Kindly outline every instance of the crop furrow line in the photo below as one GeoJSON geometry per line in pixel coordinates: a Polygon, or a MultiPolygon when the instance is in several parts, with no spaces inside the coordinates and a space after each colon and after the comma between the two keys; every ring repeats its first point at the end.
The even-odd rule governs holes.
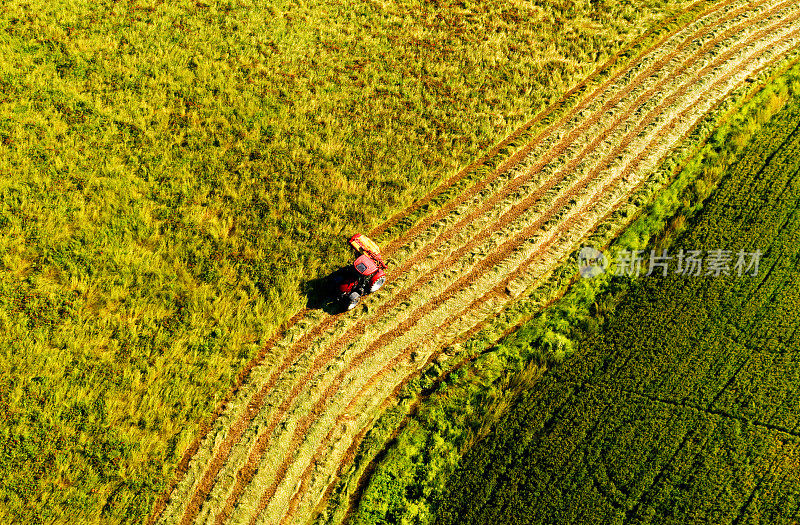
{"type": "Polygon", "coordinates": [[[762,421],[753,420],[724,411],[715,409],[707,409],[701,406],[685,402],[661,398],[644,393],[631,390],[623,390],[623,391],[639,397],[641,397],[657,403],[666,404],[685,409],[690,409],[698,412],[716,416],[726,419],[737,420],[741,422],[766,429],[775,432],[779,432],[797,438],[800,434],[782,426],[766,423],[762,421]]]}

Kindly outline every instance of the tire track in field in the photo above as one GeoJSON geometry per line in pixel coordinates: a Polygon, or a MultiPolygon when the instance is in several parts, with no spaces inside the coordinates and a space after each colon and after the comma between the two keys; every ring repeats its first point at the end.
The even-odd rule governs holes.
{"type": "MultiPolygon", "coordinates": [[[[294,353],[293,357],[299,355],[309,347],[303,345],[303,341],[308,345],[319,335],[333,323],[336,319],[329,319],[327,323],[323,323],[319,325],[306,334],[300,344],[300,350],[294,353]]],[[[584,103],[577,107],[568,115],[555,125],[550,126],[549,131],[551,131],[558,125],[563,125],[568,119],[588,105],[588,102],[584,101],[584,103]]],[[[621,76],[627,71],[625,70],[619,72],[616,76],[608,81],[592,95],[596,98],[599,95],[621,76]]],[[[417,260],[429,254],[430,250],[427,250],[398,270],[393,270],[393,274],[397,275],[410,267],[417,260]]],[[[272,388],[280,373],[284,372],[290,365],[293,359],[286,359],[283,366],[273,376],[275,379],[271,381],[267,388],[272,388]]],[[[259,396],[251,402],[252,413],[263,401],[263,396],[259,396]]],[[[671,32],[659,42],[659,46],[672,35],[680,31],[682,27],[671,32]]],[[[471,196],[477,193],[481,188],[473,188],[470,189],[471,196]]],[[[416,230],[402,236],[407,237],[415,234],[416,230]]],[[[710,9],[699,18],[707,17],[710,9]]],[[[509,166],[507,162],[503,171],[507,170],[509,166]]],[[[236,428],[235,431],[243,431],[243,428],[236,428]]],[[[445,214],[439,213],[437,219],[445,214]]],[[[732,2],[724,2],[723,6],[732,2]]],[[[720,5],[714,7],[720,8],[720,5]]],[[[531,149],[527,148],[528,152],[531,149]]],[[[391,249],[386,251],[391,252],[391,249]]]]}
{"type": "Polygon", "coordinates": [[[762,421],[756,420],[751,420],[744,416],[737,415],[718,409],[709,409],[697,404],[684,402],[685,400],[678,401],[670,399],[662,398],[643,392],[639,392],[624,388],[623,392],[658,403],[674,406],[679,408],[690,409],[700,413],[717,416],[724,419],[737,420],[741,422],[748,422],[754,426],[760,427],[775,432],[779,432],[795,438],[800,438],[800,433],[796,432],[792,429],[762,421]]]}
{"type": "MultiPolygon", "coordinates": [[[[245,483],[255,470],[255,463],[260,456],[261,452],[268,441],[269,435],[278,423],[277,418],[273,415],[273,419],[266,430],[259,439],[259,444],[255,448],[251,455],[247,465],[236,477],[243,478],[245,483]]],[[[315,363],[311,370],[307,373],[303,380],[299,381],[293,392],[287,396],[287,400],[293,399],[299,392],[302,386],[324,363],[315,363]]],[[[530,207],[530,202],[524,202],[505,214],[498,223],[508,222],[518,215],[520,211],[530,207]]],[[[705,45],[703,49],[687,60],[687,62],[693,62],[696,57],[703,52],[711,48],[736,29],[726,32],[705,45]]],[[[528,235],[532,231],[538,230],[542,223],[550,217],[547,216],[528,229],[528,232],[522,236],[528,235]]],[[[593,150],[604,136],[600,136],[596,141],[585,148],[584,153],[588,150],[593,150]]],[[[440,305],[436,298],[432,303],[428,303],[427,307],[427,311],[431,311],[440,305]]],[[[330,351],[332,354],[349,341],[341,342],[341,339],[330,351]]],[[[386,334],[378,340],[371,348],[378,346],[386,341],[387,337],[386,334]]],[[[458,288],[463,284],[463,280],[457,283],[442,295],[447,296],[452,288],[458,288]]],[[[640,98],[632,105],[637,106],[641,103],[643,99],[648,97],[650,93],[638,97],[640,98]]],[[[225,509],[230,509],[237,496],[235,493],[234,496],[227,503],[225,509]]],[[[483,266],[492,266],[498,261],[494,260],[492,261],[484,261],[483,266]]],[[[651,91],[657,91],[661,89],[663,81],[651,89],[651,91]]],[[[557,202],[558,207],[568,199],[570,195],[568,195],[557,202]]],[[[562,170],[568,171],[572,169],[577,162],[576,161],[562,170]]],[[[285,411],[289,406],[285,403],[278,412],[285,411]]],[[[625,148],[621,147],[614,151],[614,155],[625,148]]],[[[650,116],[654,116],[660,111],[651,111],[650,116]]],[[[645,126],[644,125],[637,127],[636,134],[645,126]]],[[[388,337],[396,337],[396,333],[388,333],[388,337]]],[[[617,126],[622,119],[620,117],[613,127],[617,126]]],[[[227,512],[220,513],[220,518],[224,517],[227,512]]],[[[774,10],[763,15],[768,17],[774,10]]],[[[437,268],[430,273],[435,273],[441,268],[437,268]]],[[[584,180],[584,184],[588,182],[589,176],[584,180]]],[[[345,372],[353,368],[353,364],[345,372]]],[[[684,89],[688,89],[689,85],[687,84],[684,89]]],[[[404,328],[399,330],[401,332],[405,330],[404,328]]],[[[499,260],[503,257],[496,257],[499,260]]],[[[784,6],[788,3],[784,1],[784,6]]],[[[319,408],[319,403],[315,410],[319,408]]],[[[465,276],[467,279],[471,276],[465,276]]],[[[352,335],[349,339],[353,339],[352,335]]],[[[356,360],[360,359],[357,356],[356,360]]],[[[278,417],[281,417],[279,412],[278,417]]],[[[593,172],[590,176],[595,174],[593,172]]],[[[323,398],[327,396],[323,395],[323,398]]]]}
{"type": "MultiPolygon", "coordinates": [[[[330,439],[332,432],[329,433],[313,458],[312,462],[305,470],[301,479],[300,490],[297,491],[290,502],[289,508],[289,512],[286,516],[285,521],[296,508],[299,496],[307,485],[309,475],[315,461],[320,460],[320,455],[324,450],[325,441],[330,439]]],[[[345,410],[346,413],[354,409],[354,404],[360,397],[365,395],[366,390],[377,378],[385,373],[404,358],[407,358],[409,351],[404,354],[398,355],[380,372],[369,379],[367,384],[362,389],[353,399],[345,410]]],[[[495,294],[499,294],[500,290],[505,287],[506,283],[515,276],[507,277],[487,295],[495,294]]],[[[445,327],[456,320],[462,318],[464,312],[471,310],[474,304],[449,319],[445,322],[445,327]]],[[[551,240],[518,269],[521,270],[548,246],[555,239],[551,236],[551,240]]],[[[625,171],[629,173],[641,160],[641,154],[635,158],[635,164],[630,164],[625,171]]],[[[560,228],[562,230],[568,229],[571,224],[580,214],[577,214],[560,228]]],[[[618,205],[622,204],[623,199],[620,199],[606,214],[603,218],[604,219],[610,215],[618,205]]],[[[726,77],[716,82],[715,86],[733,75],[730,72],[726,77]]],[[[590,205],[598,201],[600,197],[596,194],[590,205]]],[[[652,147],[657,137],[650,141],[647,147],[652,147]]],[[[477,298],[475,303],[485,300],[486,296],[477,298]]],[[[673,119],[673,122],[683,115],[685,111],[679,116],[673,119]]],[[[337,420],[337,424],[341,422],[341,414],[337,420]]],[[[641,180],[637,185],[645,181],[641,180]]],[[[625,177],[622,174],[620,178],[625,177]]],[[[610,183],[605,186],[610,186],[610,183]]]]}
{"type": "MultiPolygon", "coordinates": [[[[484,206],[461,221],[458,226],[454,227],[451,231],[458,231],[459,227],[472,220],[486,209],[489,209],[512,191],[518,189],[524,181],[515,180],[501,193],[488,201],[484,206]]],[[[579,132],[585,130],[588,125],[586,121],[579,129],[574,129],[566,139],[562,139],[560,148],[549,154],[548,158],[540,162],[529,172],[538,170],[564,151],[567,141],[571,138],[577,136],[579,132]]],[[[304,379],[298,382],[294,392],[286,397],[287,402],[279,408],[279,413],[285,412],[288,408],[288,404],[297,394],[306,380],[324,364],[319,358],[318,361],[304,379]]],[[[563,179],[562,177],[553,181],[526,202],[516,207],[511,214],[505,214],[509,219],[528,207],[530,203],[539,198],[544,192],[563,179]]],[[[673,53],[657,62],[638,76],[636,80],[641,80],[652,74],[659,69],[675,55],[673,53]]],[[[483,235],[468,246],[463,248],[448,260],[445,261],[431,272],[435,272],[446,266],[455,259],[461,256],[470,248],[487,235],[483,235]]],[[[630,86],[621,92],[611,101],[607,103],[598,114],[602,114],[632,90],[634,86],[630,86]]],[[[383,315],[387,310],[398,302],[405,299],[412,292],[409,288],[407,293],[403,296],[392,300],[389,304],[383,304],[375,316],[383,315]]],[[[692,35],[686,39],[675,52],[682,50],[692,41],[706,34],[712,28],[707,28],[700,33],[692,35]]],[[[253,461],[249,461],[247,467],[237,475],[238,479],[251,477],[254,471],[253,461]]],[[[640,96],[633,105],[634,107],[661,87],[667,78],[654,88],[651,88],[646,96],[640,96]]],[[[705,48],[710,48],[732,32],[728,31],[721,36],[706,44],[705,48]]],[[[726,19],[731,19],[745,11],[745,7],[727,15],[726,19]]],[[[218,522],[222,521],[233,504],[229,503],[221,514],[218,522]]],[[[362,323],[350,331],[351,337],[363,327],[363,319],[362,323]]],[[[601,135],[589,149],[597,145],[605,135],[601,135]]],[[[425,257],[431,250],[424,250],[421,255],[425,257]]],[[[330,360],[331,352],[326,352],[327,359],[330,360]]],[[[574,167],[577,161],[573,161],[570,167],[574,167]]],[[[624,118],[618,116],[617,123],[624,118]]],[[[698,56],[702,52],[697,52],[694,56],[698,56]]],[[[269,426],[273,428],[277,421],[269,426]]],[[[432,249],[434,244],[427,245],[432,249]]],[[[562,173],[569,170],[562,169],[562,173]]],[[[406,264],[404,269],[411,265],[406,264]]],[[[273,384],[267,385],[270,389],[273,384]]]]}

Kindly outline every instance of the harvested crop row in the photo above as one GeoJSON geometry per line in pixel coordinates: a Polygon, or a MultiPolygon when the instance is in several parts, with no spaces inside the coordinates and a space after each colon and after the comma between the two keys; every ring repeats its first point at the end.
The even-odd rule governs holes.
{"type": "MultiPolygon", "coordinates": [[[[509,202],[505,202],[505,208],[502,209],[511,209],[511,205],[512,207],[514,205],[509,202]]],[[[258,403],[248,403],[251,407],[258,408],[260,408],[258,403]]],[[[244,422],[240,424],[240,428],[245,428],[245,425],[249,424],[249,421],[244,421],[244,422]]],[[[453,242],[450,246],[454,247],[458,245],[458,242],[454,243],[453,242]]],[[[520,184],[516,187],[523,189],[526,188],[520,184]]],[[[444,256],[448,256],[447,255],[446,253],[442,253],[441,255],[440,253],[440,257],[444,256]]],[[[390,310],[386,310],[387,314],[392,312],[390,310]]],[[[188,517],[191,513],[188,513],[187,516],[188,517]]],[[[480,253],[475,255],[480,256],[480,253]]],[[[263,398],[260,400],[262,401],[265,399],[263,398]]],[[[231,461],[233,458],[233,456],[231,456],[231,461]]],[[[491,250],[491,247],[489,247],[489,250],[491,250]]],[[[306,348],[307,351],[310,348],[306,348]]],[[[513,179],[511,180],[515,180],[517,179],[513,179]]],[[[495,200],[499,200],[501,199],[497,199],[495,200]]],[[[190,520],[192,519],[190,516],[190,520]]],[[[458,240],[457,238],[454,239],[458,240]]],[[[221,462],[224,462],[224,458],[223,461],[221,462]]],[[[200,493],[197,494],[201,494],[201,491],[200,493]]],[[[458,224],[457,221],[456,224],[458,224]]],[[[311,359],[306,359],[309,360],[311,359]]],[[[219,457],[221,456],[216,456],[219,457]]]]}
{"type": "MultiPolygon", "coordinates": [[[[333,458],[336,447],[327,441],[331,438],[327,436],[314,455],[314,460],[308,464],[301,478],[300,490],[296,491],[289,503],[290,513],[298,504],[301,494],[304,495],[308,490],[309,481],[312,474],[312,470],[317,470],[316,482],[321,485],[319,490],[323,489],[325,484],[331,480],[325,478],[326,468],[322,465],[315,464],[321,463],[323,457],[327,458],[331,465],[327,472],[336,467],[336,460],[333,458]]],[[[585,234],[589,233],[597,223],[609,215],[619,204],[623,203],[630,190],[643,182],[643,178],[638,180],[634,179],[633,186],[626,184],[622,187],[616,189],[616,193],[617,197],[612,206],[605,205],[597,209],[606,211],[602,218],[594,220],[586,217],[595,213],[585,215],[579,214],[573,214],[564,225],[558,229],[562,232],[567,229],[574,234],[576,239],[580,239],[581,233],[585,234]],[[581,218],[580,224],[572,223],[579,217],[581,218]]],[[[408,359],[408,353],[401,356],[399,355],[390,364],[375,375],[370,378],[368,385],[372,386],[375,382],[376,378],[380,377],[386,382],[391,383],[396,379],[390,379],[387,375],[391,373],[398,377],[397,371],[393,368],[398,365],[403,358],[408,359]]],[[[537,253],[538,259],[536,262],[543,266],[548,266],[552,260],[561,258],[570,252],[568,248],[566,250],[550,251],[546,253],[546,257],[542,258],[541,253],[537,253]]],[[[463,321],[464,315],[476,305],[474,304],[446,320],[438,326],[450,326],[456,321],[463,321]]],[[[371,406],[354,406],[352,401],[345,411],[345,415],[349,413],[366,414],[370,413],[371,406]]],[[[353,397],[353,401],[363,397],[366,402],[370,402],[375,399],[363,390],[359,394],[353,397]]],[[[488,313],[492,313],[501,309],[505,305],[505,301],[495,301],[493,306],[488,313]]],[[[493,294],[495,299],[499,298],[502,296],[498,293],[505,283],[501,282],[498,286],[495,287],[489,295],[493,294]]],[[[630,172],[633,166],[638,166],[642,161],[640,154],[631,165],[630,163],[625,171],[630,172]]],[[[434,348],[440,344],[448,342],[448,338],[437,338],[439,339],[430,345],[434,348]]],[[[688,111],[684,111],[673,119],[672,124],[676,123],[677,119],[684,119],[687,115],[688,111]]],[[[595,197],[587,204],[585,208],[594,207],[597,203],[597,193],[595,197]]],[[[689,128],[685,125],[681,126],[673,126],[673,131],[680,130],[688,132],[689,128]]],[[[647,145],[646,149],[657,146],[655,138],[647,145]]],[[[337,420],[337,424],[342,424],[345,420],[350,418],[342,416],[337,420]]],[[[549,241],[544,244],[549,246],[552,242],[554,238],[551,234],[549,241]]],[[[307,504],[310,509],[314,505],[315,501],[308,501],[307,504]]],[[[338,450],[343,449],[345,445],[352,444],[348,443],[342,443],[338,450]]],[[[282,499],[278,504],[280,508],[286,503],[282,499]]],[[[476,300],[476,302],[483,301],[487,298],[483,297],[476,300]]],[[[569,243],[562,243],[562,247],[568,247],[569,243]]],[[[738,80],[742,81],[745,77],[740,75],[738,80]]],[[[695,111],[696,115],[699,119],[700,111],[695,111]]],[[[726,75],[727,80],[732,80],[730,75],[726,75]]],[[[685,122],[694,122],[692,117],[685,122]]],[[[725,90],[718,90],[717,96],[725,90]]],[[[704,104],[704,109],[707,109],[708,104],[704,104]]],[[[529,260],[530,262],[535,258],[532,256],[529,260]]],[[[412,365],[410,365],[411,369],[417,369],[412,365]]],[[[463,327],[469,326],[469,321],[463,327]]],[[[271,515],[271,513],[268,509],[267,513],[271,515]]],[[[459,327],[456,332],[461,331],[459,327]]],[[[652,164],[652,157],[649,159],[652,164]]],[[[270,490],[274,490],[271,485],[270,490]]],[[[537,274],[534,270],[533,275],[537,274]]],[[[527,265],[521,265],[522,268],[527,265]]],[[[316,491],[311,490],[312,493],[316,491]]]]}

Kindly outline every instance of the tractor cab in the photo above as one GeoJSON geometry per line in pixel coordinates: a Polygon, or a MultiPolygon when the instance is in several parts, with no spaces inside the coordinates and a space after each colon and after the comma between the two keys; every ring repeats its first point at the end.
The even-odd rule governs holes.
{"type": "Polygon", "coordinates": [[[347,310],[354,308],[362,296],[377,291],[386,281],[386,275],[384,271],[386,267],[377,244],[363,234],[356,234],[348,241],[359,254],[348,271],[353,277],[345,277],[339,283],[339,294],[347,310]]]}
{"type": "Polygon", "coordinates": [[[379,268],[376,262],[372,258],[365,254],[355,259],[353,265],[358,273],[364,276],[369,276],[376,272],[379,268]]]}

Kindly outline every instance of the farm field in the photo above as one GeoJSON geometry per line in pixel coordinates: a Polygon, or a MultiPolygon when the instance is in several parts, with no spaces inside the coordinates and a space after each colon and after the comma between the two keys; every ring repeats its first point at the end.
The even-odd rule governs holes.
{"type": "MultiPolygon", "coordinates": [[[[0,3],[0,409],[0,521],[24,523],[142,523],[176,475],[181,460],[261,353],[271,349],[270,338],[284,322],[308,304],[308,283],[348,261],[344,239],[356,231],[366,231],[419,199],[554,102],[604,62],[623,62],[650,25],[683,10],[684,2],[656,0],[578,6],[568,2],[482,2],[478,5],[417,3],[271,2],[268,7],[245,1],[8,1],[0,3]]],[[[381,239],[387,241],[414,225],[398,221],[381,239]]],[[[482,174],[474,169],[458,179],[466,184],[482,174]]]]}
{"type": "MultiPolygon", "coordinates": [[[[657,35],[652,44],[613,73],[597,80],[569,107],[507,155],[499,150],[483,164],[488,169],[461,189],[458,176],[442,188],[447,199],[433,209],[420,207],[410,226],[386,243],[392,281],[349,316],[331,318],[318,311],[299,314],[251,370],[246,380],[195,447],[190,461],[179,471],[175,485],[153,514],[159,522],[305,522],[311,517],[353,449],[394,391],[452,343],[482,326],[526,290],[542,281],[601,224],[620,231],[625,224],[608,225],[607,220],[706,114],[725,101],[731,93],[795,50],[800,42],[800,9],[792,2],[729,2],[693,4],[676,25],[657,35]]],[[[387,236],[401,220],[391,219],[373,233],[387,236]]]]}
{"type": "Polygon", "coordinates": [[[798,398],[800,371],[797,359],[800,243],[800,84],[795,77],[786,106],[751,141],[683,233],[664,240],[664,247],[675,256],[681,248],[701,251],[708,256],[718,250],[761,252],[760,265],[739,273],[733,260],[717,272],[704,264],[700,275],[676,275],[676,266],[667,274],[623,280],[624,288],[598,300],[618,304],[597,334],[587,334],[578,352],[524,395],[489,436],[469,452],[442,498],[437,523],[553,523],[576,522],[663,523],[796,523],[800,517],[800,490],[798,398]]]}

